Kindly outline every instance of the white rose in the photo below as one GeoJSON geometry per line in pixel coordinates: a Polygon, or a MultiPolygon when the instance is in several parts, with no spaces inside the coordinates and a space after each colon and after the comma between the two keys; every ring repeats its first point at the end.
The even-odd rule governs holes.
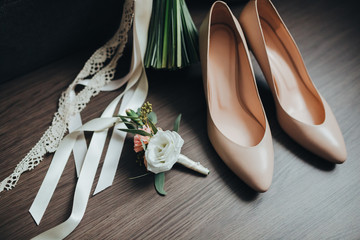
{"type": "Polygon", "coordinates": [[[179,157],[181,149],[184,143],[184,141],[181,137],[177,132],[167,130],[167,131],[158,130],[158,131],[150,140],[148,144],[145,152],[145,156],[147,163],[147,170],[152,172],[156,174],[162,172],[170,170],[177,161],[179,157]]]}

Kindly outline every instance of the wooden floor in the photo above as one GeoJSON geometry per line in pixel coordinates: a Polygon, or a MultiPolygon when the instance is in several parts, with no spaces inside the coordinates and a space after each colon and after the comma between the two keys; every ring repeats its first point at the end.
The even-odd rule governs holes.
{"type": "MultiPolygon", "coordinates": [[[[166,198],[156,194],[150,177],[134,180],[128,178],[138,175],[131,139],[126,142],[113,186],[90,199],[84,218],[68,239],[360,239],[360,31],[358,9],[349,1],[300,1],[274,0],[274,4],[297,42],[314,83],[332,108],[345,138],[349,159],[342,165],[333,165],[303,149],[282,131],[276,119],[273,99],[260,70],[254,61],[257,82],[273,135],[275,156],[275,167],[272,185],[268,192],[261,194],[256,193],[234,175],[216,154],[207,137],[206,126],[206,108],[202,86],[200,64],[175,72],[148,70],[150,86],[148,100],[152,102],[162,128],[171,128],[174,118],[180,113],[184,114],[179,132],[185,140],[183,153],[207,166],[211,171],[210,176],[204,177],[178,166],[166,174],[166,198]]],[[[1,180],[9,175],[17,164],[38,140],[51,122],[60,94],[75,77],[92,51],[77,53],[23,76],[1,84],[0,89],[0,176],[1,180]]],[[[73,193],[76,181],[74,163],[69,161],[51,202],[40,225],[36,226],[28,211],[50,164],[52,155],[48,155],[42,163],[32,171],[23,174],[15,189],[0,194],[0,239],[28,239],[66,220],[71,211],[73,193]]],[[[95,97],[82,113],[83,119],[87,121],[100,115],[105,107],[119,92],[106,92],[95,97]]],[[[210,1],[202,1],[188,6],[198,27],[211,5],[210,1]]],[[[232,1],[230,5],[237,17],[244,3],[232,1]]],[[[129,64],[129,55],[122,62],[123,71],[129,64]]]]}

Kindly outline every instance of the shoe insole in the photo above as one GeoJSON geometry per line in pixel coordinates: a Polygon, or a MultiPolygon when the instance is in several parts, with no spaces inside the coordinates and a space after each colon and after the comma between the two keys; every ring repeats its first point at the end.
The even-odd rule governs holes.
{"type": "MultiPolygon", "coordinates": [[[[324,119],[324,112],[322,103],[314,95],[305,84],[298,71],[296,66],[284,44],[281,40],[276,32],[268,23],[265,19],[261,19],[261,24],[266,44],[266,48],[270,63],[278,98],[285,111],[294,118],[303,122],[311,124],[321,124],[324,119]]],[[[280,32],[285,29],[279,29],[280,32]]]]}
{"type": "Polygon", "coordinates": [[[249,147],[257,145],[263,137],[265,131],[263,127],[247,109],[243,108],[244,104],[241,103],[241,99],[238,95],[238,91],[239,81],[253,81],[251,75],[244,78],[241,73],[242,65],[245,68],[244,64],[249,64],[248,62],[239,60],[238,44],[233,31],[227,25],[221,24],[211,25],[210,37],[208,74],[209,100],[209,107],[213,121],[218,128],[226,137],[240,145],[249,147]]]}

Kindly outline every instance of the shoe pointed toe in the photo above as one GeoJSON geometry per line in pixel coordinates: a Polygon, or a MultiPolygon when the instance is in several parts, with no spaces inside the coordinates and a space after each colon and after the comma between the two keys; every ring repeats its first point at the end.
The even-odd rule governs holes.
{"type": "Polygon", "coordinates": [[[249,167],[245,167],[245,168],[242,174],[242,178],[245,179],[244,181],[255,190],[258,192],[265,192],[269,189],[272,182],[273,170],[273,160],[268,156],[272,154],[268,154],[265,156],[260,156],[259,155],[257,159],[249,159],[254,163],[250,164],[244,164],[244,166],[251,166],[251,170],[249,167]]]}
{"type": "Polygon", "coordinates": [[[233,171],[250,186],[255,190],[259,192],[266,192],[270,187],[272,180],[274,164],[273,158],[273,151],[272,147],[262,145],[252,149],[253,153],[242,154],[242,156],[246,156],[248,159],[239,159],[239,154],[236,159],[231,160],[233,161],[237,161],[240,166],[237,166],[233,171]]]}
{"type": "Polygon", "coordinates": [[[324,156],[323,158],[328,160],[329,161],[337,164],[341,164],[345,162],[347,157],[347,153],[345,145],[343,139],[335,138],[334,136],[333,141],[326,141],[330,139],[326,137],[328,136],[327,134],[325,138],[324,136],[323,149],[324,149],[323,153],[317,155],[324,156]]]}
{"type": "Polygon", "coordinates": [[[325,100],[322,97],[322,101],[325,112],[324,121],[320,124],[307,124],[299,121],[293,118],[280,109],[278,112],[278,117],[280,124],[286,133],[301,145],[310,151],[328,161],[338,164],[345,162],[347,154],[345,143],[341,131],[334,115],[331,109],[325,100]]]}
{"type": "Polygon", "coordinates": [[[266,192],[270,186],[272,181],[274,166],[274,153],[273,149],[272,138],[268,124],[266,124],[266,129],[262,140],[255,146],[250,147],[242,146],[226,137],[216,126],[211,120],[208,124],[208,132],[210,140],[216,151],[224,162],[236,175],[257,192],[266,192]]]}

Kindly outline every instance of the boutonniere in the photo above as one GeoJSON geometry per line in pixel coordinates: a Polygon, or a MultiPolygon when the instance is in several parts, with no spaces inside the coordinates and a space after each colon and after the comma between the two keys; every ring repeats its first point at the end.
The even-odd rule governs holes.
{"type": "Polygon", "coordinates": [[[126,125],[127,129],[120,129],[120,130],[134,134],[134,150],[137,154],[137,159],[138,163],[146,168],[147,173],[143,175],[154,174],[155,178],[155,188],[160,195],[167,195],[164,190],[165,176],[165,172],[171,170],[175,163],[178,163],[188,168],[205,175],[209,175],[209,169],[181,154],[181,149],[185,141],[181,137],[178,132],[181,118],[181,114],[176,118],[173,130],[164,130],[156,126],[157,122],[157,115],[152,110],[152,104],[147,102],[135,112],[131,109],[126,110],[126,115],[119,115],[122,122],[126,125]]]}

